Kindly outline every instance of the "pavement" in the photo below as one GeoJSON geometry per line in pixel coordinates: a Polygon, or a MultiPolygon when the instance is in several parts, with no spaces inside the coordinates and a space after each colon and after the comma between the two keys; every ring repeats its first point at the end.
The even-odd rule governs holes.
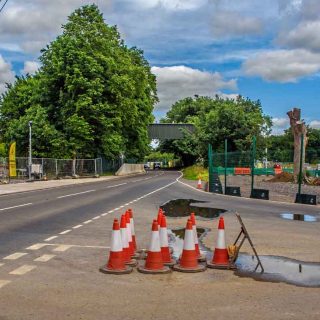
{"type": "MultiPolygon", "coordinates": [[[[210,194],[195,189],[192,183],[181,179],[179,172],[149,172],[144,175],[102,181],[34,191],[28,190],[19,194],[8,194],[0,197],[0,319],[102,319],[199,319],[203,318],[226,319],[320,319],[319,288],[299,287],[283,283],[262,282],[236,276],[233,271],[211,269],[199,274],[174,273],[162,275],[144,275],[135,270],[132,274],[120,276],[102,274],[97,270],[107,262],[113,220],[130,207],[134,211],[136,236],[139,248],[146,248],[149,244],[151,223],[160,205],[172,199],[187,198],[206,201],[212,207],[225,209],[226,243],[232,243],[239,230],[239,225],[234,215],[235,210],[240,213],[259,254],[264,255],[276,255],[306,261],[320,262],[320,253],[317,246],[320,240],[319,221],[312,223],[280,219],[280,213],[287,212],[307,213],[320,218],[319,207],[283,203],[210,194]]],[[[203,242],[213,250],[216,239],[217,219],[209,220],[198,219],[198,227],[207,227],[211,229],[203,242]]],[[[168,218],[168,228],[185,227],[186,218],[168,218]]],[[[251,254],[251,248],[246,244],[241,252],[251,254]]]]}

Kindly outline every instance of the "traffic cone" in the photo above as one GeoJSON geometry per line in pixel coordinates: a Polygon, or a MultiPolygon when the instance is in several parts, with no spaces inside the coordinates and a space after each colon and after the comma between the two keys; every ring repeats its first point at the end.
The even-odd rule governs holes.
{"type": "Polygon", "coordinates": [[[161,225],[162,215],[163,215],[163,211],[160,207],[158,211],[157,221],[159,226],[161,225]]]}
{"type": "Polygon", "coordinates": [[[213,257],[211,262],[207,262],[207,266],[210,268],[226,269],[233,268],[233,267],[229,262],[229,257],[225,242],[225,237],[224,218],[220,217],[219,221],[218,230],[218,235],[216,247],[214,251],[213,257]]]}
{"type": "Polygon", "coordinates": [[[185,231],[183,251],[178,264],[174,265],[173,268],[174,270],[184,272],[189,272],[191,273],[205,271],[206,267],[205,266],[198,263],[197,254],[195,249],[194,236],[192,225],[192,222],[189,218],[188,220],[185,231]]]}
{"type": "Polygon", "coordinates": [[[137,249],[136,240],[135,233],[134,222],[132,209],[128,209],[130,220],[131,230],[132,236],[132,240],[135,252],[137,249]]]}
{"type": "Polygon", "coordinates": [[[138,269],[139,272],[151,274],[163,273],[167,273],[171,272],[171,269],[170,269],[163,264],[161,251],[160,246],[160,239],[157,220],[153,220],[152,229],[151,241],[144,266],[139,266],[138,269]]]}
{"type": "Polygon", "coordinates": [[[164,215],[162,215],[161,223],[159,232],[160,238],[160,243],[162,258],[164,265],[172,266],[173,265],[176,263],[174,259],[171,258],[170,250],[168,244],[168,237],[166,220],[166,216],[164,215]]]}
{"type": "Polygon", "coordinates": [[[126,225],[128,237],[129,249],[131,257],[132,258],[138,258],[139,256],[139,254],[136,254],[135,251],[133,242],[131,229],[130,216],[128,211],[126,211],[125,214],[126,221],[126,225]]]}
{"type": "Polygon", "coordinates": [[[205,256],[201,254],[199,247],[199,244],[197,231],[195,215],[194,213],[191,213],[190,219],[192,222],[192,227],[194,236],[195,248],[197,255],[198,261],[206,261],[206,260],[205,256]]]}
{"type": "Polygon", "coordinates": [[[133,259],[132,260],[130,249],[129,247],[128,236],[127,226],[126,219],[125,215],[122,215],[121,218],[120,227],[122,244],[123,248],[124,255],[124,259],[126,264],[131,266],[135,266],[137,265],[137,261],[133,259]]]}
{"type": "Polygon", "coordinates": [[[202,183],[201,178],[199,175],[198,180],[197,189],[202,189],[202,183]]]}
{"type": "Polygon", "coordinates": [[[117,219],[114,219],[112,234],[111,241],[111,246],[108,263],[104,266],[100,267],[99,270],[104,273],[111,274],[126,274],[131,273],[133,269],[125,264],[123,249],[122,244],[120,228],[119,223],[117,219]]]}

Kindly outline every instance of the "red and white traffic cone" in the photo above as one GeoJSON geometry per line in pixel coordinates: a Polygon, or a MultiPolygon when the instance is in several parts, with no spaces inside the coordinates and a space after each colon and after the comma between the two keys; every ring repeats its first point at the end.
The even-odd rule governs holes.
{"type": "Polygon", "coordinates": [[[111,246],[108,263],[104,266],[102,266],[99,270],[104,273],[111,274],[126,274],[131,273],[133,269],[125,264],[125,263],[122,244],[121,235],[119,223],[117,219],[114,219],[112,234],[111,241],[111,246]]]}
{"type": "Polygon", "coordinates": [[[133,242],[131,229],[130,216],[128,211],[126,211],[125,214],[126,221],[126,225],[128,237],[129,248],[130,252],[131,258],[138,258],[139,256],[139,255],[135,253],[134,245],[133,242]]]}
{"type": "Polygon", "coordinates": [[[122,215],[121,218],[120,227],[122,244],[123,248],[124,255],[124,259],[126,264],[131,266],[135,266],[137,265],[137,261],[133,259],[132,259],[131,255],[131,251],[130,251],[128,238],[127,223],[125,215],[122,215]]]}
{"type": "Polygon", "coordinates": [[[160,208],[159,208],[157,217],[157,221],[159,226],[161,225],[162,216],[163,214],[163,210],[160,208]]]}
{"type": "Polygon", "coordinates": [[[167,228],[166,219],[165,215],[162,215],[161,223],[159,232],[160,238],[160,244],[162,256],[162,258],[164,265],[173,266],[176,262],[171,256],[169,247],[168,242],[168,237],[167,228]]]}
{"type": "Polygon", "coordinates": [[[128,209],[130,220],[131,229],[132,239],[133,244],[135,252],[137,249],[137,247],[135,233],[134,222],[132,209],[128,209]]]}
{"type": "Polygon", "coordinates": [[[144,266],[139,266],[138,269],[139,272],[151,274],[163,273],[167,273],[171,272],[171,269],[170,269],[163,264],[161,251],[160,244],[160,239],[157,220],[153,220],[151,240],[148,252],[147,253],[147,257],[144,266]]]}
{"type": "Polygon", "coordinates": [[[206,267],[205,266],[198,263],[197,254],[195,249],[194,236],[192,225],[192,222],[189,218],[188,220],[185,231],[183,251],[178,264],[174,265],[173,268],[174,270],[184,272],[191,272],[189,273],[205,271],[206,267]]]}
{"type": "Polygon", "coordinates": [[[197,189],[202,189],[202,182],[200,177],[198,178],[197,189]]]}
{"type": "Polygon", "coordinates": [[[199,244],[197,231],[195,215],[194,213],[191,213],[190,219],[192,222],[193,233],[194,235],[195,248],[197,255],[198,261],[206,261],[206,260],[205,256],[201,254],[199,247],[199,244]]]}
{"type": "Polygon", "coordinates": [[[220,217],[219,221],[217,243],[214,252],[213,257],[211,262],[207,262],[207,266],[210,268],[227,269],[231,268],[232,266],[229,262],[229,257],[225,241],[225,235],[224,218],[220,217]]]}

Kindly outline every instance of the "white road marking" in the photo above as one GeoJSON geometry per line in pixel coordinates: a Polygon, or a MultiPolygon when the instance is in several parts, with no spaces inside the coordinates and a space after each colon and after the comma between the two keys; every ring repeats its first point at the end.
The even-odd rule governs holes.
{"type": "Polygon", "coordinates": [[[12,281],[8,280],[0,280],[0,288],[1,288],[6,285],[10,283],[12,281]]]}
{"type": "Polygon", "coordinates": [[[118,208],[122,208],[126,206],[122,205],[118,208]]]}
{"type": "Polygon", "coordinates": [[[97,191],[95,190],[88,190],[86,191],[77,193],[71,194],[66,195],[57,197],[57,199],[59,199],[69,197],[78,195],[92,192],[97,191]]]}
{"type": "Polygon", "coordinates": [[[57,248],[53,249],[53,251],[58,252],[63,252],[67,250],[73,246],[71,245],[59,245],[57,248]]]}
{"type": "Polygon", "coordinates": [[[129,202],[124,205],[125,206],[127,206],[131,203],[129,202]]]}
{"type": "Polygon", "coordinates": [[[25,249],[30,250],[37,250],[42,248],[43,247],[47,246],[47,244],[40,243],[36,243],[38,244],[35,244],[25,249]]]}
{"type": "Polygon", "coordinates": [[[84,221],[83,224],[87,224],[92,222],[92,220],[86,220],[88,221],[84,221]]]}
{"type": "Polygon", "coordinates": [[[95,248],[110,249],[110,246],[98,246],[82,245],[66,245],[54,244],[50,244],[50,246],[55,246],[57,245],[58,247],[52,251],[64,251],[72,247],[87,248],[95,248]],[[60,247],[64,247],[62,246],[68,247],[67,249],[63,250],[56,250],[60,247]]]}
{"type": "Polygon", "coordinates": [[[91,219],[96,220],[100,218],[100,216],[97,216],[91,219]]]}
{"type": "Polygon", "coordinates": [[[110,213],[114,212],[114,210],[110,210],[110,211],[107,212],[110,213]]]}
{"type": "Polygon", "coordinates": [[[28,272],[29,272],[37,267],[33,265],[24,265],[10,272],[9,273],[9,274],[16,275],[23,275],[28,272]]]}
{"type": "Polygon", "coordinates": [[[35,259],[34,260],[34,261],[41,262],[46,262],[50,260],[56,256],[56,255],[49,254],[45,254],[35,259]]]}
{"type": "Polygon", "coordinates": [[[4,265],[3,263],[0,263],[0,267],[4,265]]]}
{"type": "Polygon", "coordinates": [[[115,208],[114,211],[116,211],[120,209],[119,207],[117,208],[115,208]]]}
{"type": "Polygon", "coordinates": [[[1,208],[0,211],[3,211],[12,209],[31,205],[34,203],[25,203],[27,204],[23,204],[10,207],[5,208],[1,208]]]}
{"type": "Polygon", "coordinates": [[[101,214],[101,216],[105,216],[108,215],[108,212],[106,213],[101,214]]]}
{"type": "Polygon", "coordinates": [[[69,230],[66,230],[62,232],[58,233],[62,235],[63,235],[68,233],[72,231],[73,230],[67,229],[69,230]]]}
{"type": "Polygon", "coordinates": [[[81,224],[74,226],[73,229],[77,229],[83,226],[84,225],[81,224]]]}
{"type": "Polygon", "coordinates": [[[19,252],[12,254],[3,258],[3,259],[8,260],[15,260],[19,258],[28,254],[29,253],[24,253],[19,252]]]}
{"type": "Polygon", "coordinates": [[[120,184],[114,185],[106,187],[108,190],[108,188],[112,188],[124,185],[128,184],[126,183],[122,183],[120,184]]]}
{"type": "Polygon", "coordinates": [[[50,237],[44,240],[45,241],[50,241],[58,237],[59,236],[53,236],[51,237],[50,237]]]}

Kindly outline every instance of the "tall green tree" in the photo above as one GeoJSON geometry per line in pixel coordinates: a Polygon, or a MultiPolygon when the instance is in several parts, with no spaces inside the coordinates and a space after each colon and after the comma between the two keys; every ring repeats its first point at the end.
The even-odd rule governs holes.
{"type": "MultiPolygon", "coordinates": [[[[40,137],[34,151],[47,156],[55,156],[58,152],[62,156],[91,157],[103,155],[109,158],[117,157],[123,152],[127,157],[142,158],[148,150],[149,139],[147,133],[147,125],[153,121],[152,109],[157,100],[156,91],[156,77],[151,73],[150,66],[143,56],[143,52],[136,48],[128,48],[125,44],[115,26],[109,26],[105,23],[102,15],[96,5],[88,5],[78,9],[69,16],[68,21],[62,28],[64,32],[59,36],[44,49],[40,58],[42,65],[36,76],[18,79],[15,85],[9,88],[6,94],[2,98],[0,104],[0,121],[7,121],[3,131],[8,142],[8,134],[25,144],[27,138],[21,130],[16,131],[17,121],[28,118],[27,111],[32,107],[41,109],[42,120],[41,127],[47,121],[51,131],[41,133],[47,138],[47,146],[42,145],[43,141],[40,137]],[[17,100],[16,93],[21,99],[17,100]],[[56,149],[57,143],[61,148],[56,149]]],[[[20,121],[20,128],[24,122],[20,121]]],[[[34,129],[38,123],[34,123],[34,129]]]]}

